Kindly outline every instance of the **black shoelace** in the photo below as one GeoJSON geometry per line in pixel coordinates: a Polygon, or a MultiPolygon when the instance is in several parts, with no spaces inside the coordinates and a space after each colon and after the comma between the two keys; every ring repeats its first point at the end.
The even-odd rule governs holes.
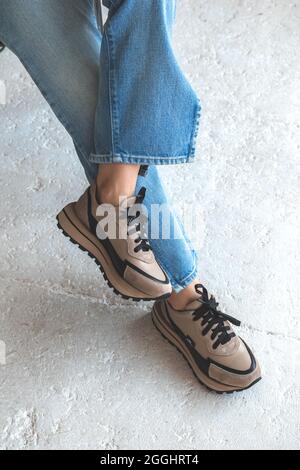
{"type": "Polygon", "coordinates": [[[213,345],[213,349],[217,349],[221,345],[227,344],[230,340],[236,336],[234,332],[232,332],[230,327],[224,323],[227,321],[237,326],[241,325],[240,321],[218,310],[218,304],[213,296],[209,296],[206,288],[203,285],[199,284],[195,288],[197,293],[202,297],[200,299],[201,305],[193,314],[194,316],[193,320],[196,321],[203,319],[201,325],[205,327],[202,333],[204,337],[210,332],[212,332],[211,339],[216,340],[213,345]]]}
{"type": "MultiPolygon", "coordinates": [[[[134,250],[137,254],[140,251],[147,252],[151,250],[152,250],[149,241],[146,237],[141,238],[141,226],[140,222],[134,225],[134,221],[140,217],[141,214],[138,210],[137,212],[134,216],[130,215],[129,214],[129,209],[128,207],[127,218],[127,223],[130,228],[134,227],[134,231],[138,234],[137,238],[135,239],[135,243],[137,244],[134,250]]],[[[136,198],[136,200],[135,204],[142,204],[144,200],[146,192],[146,188],[143,187],[139,192],[136,198]]]]}

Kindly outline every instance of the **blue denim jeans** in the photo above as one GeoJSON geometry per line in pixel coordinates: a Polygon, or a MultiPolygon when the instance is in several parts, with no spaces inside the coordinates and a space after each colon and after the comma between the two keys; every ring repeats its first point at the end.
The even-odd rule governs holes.
{"type": "MultiPolygon", "coordinates": [[[[168,200],[156,165],[188,162],[194,158],[200,111],[199,100],[176,62],[171,43],[171,35],[175,14],[176,0],[103,0],[104,5],[109,7],[109,15],[102,35],[99,28],[94,0],[0,0],[0,39],[21,61],[37,85],[58,118],[73,139],[75,149],[89,181],[93,181],[98,171],[98,164],[119,162],[146,165],[147,169],[146,175],[138,177],[137,190],[144,185],[147,189],[145,204],[150,214],[151,204],[166,204],[168,200]]],[[[177,292],[191,283],[197,276],[197,266],[196,255],[182,226],[170,207],[171,224],[176,234],[168,239],[149,237],[156,257],[169,276],[174,288],[177,292]]]]}

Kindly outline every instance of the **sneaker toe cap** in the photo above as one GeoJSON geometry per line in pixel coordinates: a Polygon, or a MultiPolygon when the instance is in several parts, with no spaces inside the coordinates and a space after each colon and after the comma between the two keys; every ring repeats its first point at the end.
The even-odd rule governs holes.
{"type": "Polygon", "coordinates": [[[239,388],[244,389],[249,387],[261,378],[261,372],[260,367],[250,348],[240,339],[240,345],[235,354],[231,357],[226,358],[226,360],[221,363],[212,361],[209,368],[209,376],[220,383],[239,388]]]}

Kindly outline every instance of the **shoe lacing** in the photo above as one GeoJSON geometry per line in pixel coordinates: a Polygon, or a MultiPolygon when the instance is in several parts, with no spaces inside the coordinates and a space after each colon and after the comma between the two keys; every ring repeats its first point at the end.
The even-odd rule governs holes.
{"type": "MultiPolygon", "coordinates": [[[[127,215],[128,235],[132,235],[136,233],[137,237],[134,240],[136,244],[135,249],[134,247],[134,252],[138,253],[140,251],[147,252],[152,251],[149,241],[147,237],[146,233],[141,233],[144,232],[144,227],[141,227],[141,223],[135,223],[136,219],[140,218],[141,212],[137,211],[135,215],[129,215],[130,207],[127,210],[127,215]]],[[[142,204],[144,200],[146,192],[146,188],[142,187],[138,194],[136,198],[135,204],[142,204]]]]}
{"type": "Polygon", "coordinates": [[[213,296],[209,296],[206,288],[203,285],[199,284],[195,286],[196,291],[200,296],[201,306],[193,312],[194,321],[202,320],[201,325],[206,326],[203,330],[202,335],[205,336],[211,331],[211,339],[216,340],[213,345],[213,349],[217,349],[221,345],[227,344],[232,338],[236,337],[235,333],[232,331],[230,326],[224,323],[227,321],[238,327],[242,324],[240,321],[218,310],[218,304],[213,296]]]}

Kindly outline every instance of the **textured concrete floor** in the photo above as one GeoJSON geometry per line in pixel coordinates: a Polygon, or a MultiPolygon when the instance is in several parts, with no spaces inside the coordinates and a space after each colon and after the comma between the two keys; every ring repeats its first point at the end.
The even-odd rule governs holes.
{"type": "Polygon", "coordinates": [[[0,184],[1,205],[0,210],[0,337],[7,345],[7,364],[0,366],[0,448],[21,448],[190,449],[299,448],[299,356],[300,334],[299,308],[300,300],[299,194],[300,108],[300,1],[270,0],[180,0],[175,38],[178,57],[202,99],[203,114],[197,162],[191,166],[172,168],[167,184],[173,191],[175,204],[183,198],[197,205],[202,231],[201,271],[203,280],[217,296],[225,310],[244,321],[241,332],[254,348],[263,366],[265,380],[249,392],[222,398],[208,392],[197,383],[182,358],[152,328],[148,305],[137,306],[114,297],[104,284],[94,263],[65,240],[56,228],[55,214],[63,205],[79,195],[86,184],[69,137],[59,124],[16,58],[6,51],[0,58],[0,79],[7,85],[7,106],[0,106],[0,184]]]}

